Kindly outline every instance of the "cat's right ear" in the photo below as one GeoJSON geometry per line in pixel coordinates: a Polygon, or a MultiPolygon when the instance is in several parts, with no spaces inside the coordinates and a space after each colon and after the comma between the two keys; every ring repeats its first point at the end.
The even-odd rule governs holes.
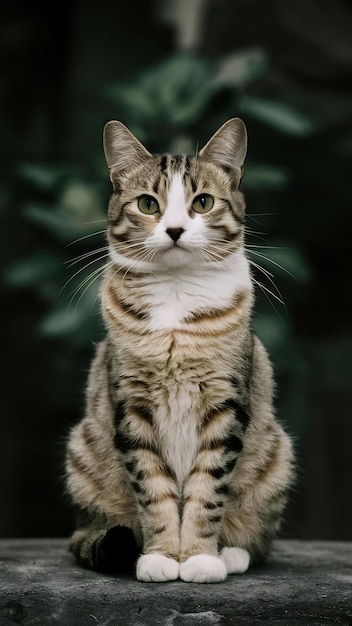
{"type": "Polygon", "coordinates": [[[103,141],[105,156],[109,171],[111,181],[115,187],[118,180],[119,175],[139,164],[145,160],[151,158],[152,156],[133,134],[129,130],[122,122],[113,120],[108,122],[104,128],[103,141]]]}

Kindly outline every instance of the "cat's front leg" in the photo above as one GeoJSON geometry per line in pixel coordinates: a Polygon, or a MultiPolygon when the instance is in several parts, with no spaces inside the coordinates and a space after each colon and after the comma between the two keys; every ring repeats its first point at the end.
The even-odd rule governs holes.
{"type": "Polygon", "coordinates": [[[223,514],[225,490],[226,485],[214,489],[213,478],[205,472],[195,471],[189,479],[185,492],[186,496],[185,500],[181,530],[180,578],[187,582],[220,582],[226,578],[227,574],[226,564],[218,557],[218,542],[223,514]]]}
{"type": "Polygon", "coordinates": [[[154,434],[152,413],[145,407],[130,406],[126,407],[119,405],[119,417],[116,423],[115,444],[124,458],[126,468],[129,474],[131,487],[133,488],[138,505],[138,514],[143,537],[143,553],[137,560],[136,575],[139,580],[146,582],[160,582],[177,579],[179,574],[180,528],[179,503],[179,492],[172,472],[160,455],[154,434]]]}
{"type": "Polygon", "coordinates": [[[138,495],[140,518],[144,542],[143,553],[138,560],[136,570],[137,579],[146,582],[164,582],[177,579],[179,575],[179,537],[180,529],[178,500],[171,486],[165,478],[160,476],[160,485],[156,487],[149,484],[147,479],[138,495]]]}
{"type": "Polygon", "coordinates": [[[188,582],[222,582],[230,572],[226,558],[218,553],[219,540],[226,506],[230,490],[231,476],[242,448],[242,435],[240,426],[236,422],[234,414],[225,405],[213,412],[204,425],[199,451],[184,489],[184,504],[181,528],[180,578],[188,582]]]}

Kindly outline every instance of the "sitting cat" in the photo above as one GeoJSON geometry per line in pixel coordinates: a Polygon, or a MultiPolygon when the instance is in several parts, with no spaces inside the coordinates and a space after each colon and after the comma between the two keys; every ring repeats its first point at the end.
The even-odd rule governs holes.
{"type": "Polygon", "coordinates": [[[220,582],[229,574],[245,572],[250,564],[265,559],[271,539],[277,534],[293,473],[293,454],[290,440],[274,418],[272,404],[272,371],[265,349],[251,330],[253,288],[244,246],[244,197],[239,188],[246,151],[246,131],[244,123],[236,117],[223,125],[196,156],[151,155],[121,122],[111,121],[105,126],[104,145],[113,191],[108,210],[109,257],[101,290],[102,309],[107,331],[106,339],[98,346],[89,377],[86,416],[71,432],[67,455],[67,485],[79,514],[70,546],[79,564],[98,570],[119,573],[133,569],[140,581],[170,581],[178,578],[191,582],[220,582]]]}

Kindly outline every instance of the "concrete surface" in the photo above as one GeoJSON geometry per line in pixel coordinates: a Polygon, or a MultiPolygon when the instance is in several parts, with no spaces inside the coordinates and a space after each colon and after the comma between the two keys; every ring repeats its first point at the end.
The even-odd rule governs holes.
{"type": "Polygon", "coordinates": [[[0,540],[0,626],[11,626],[15,624],[46,626],[56,625],[71,626],[155,626],[262,625],[289,626],[312,625],[317,626],[352,625],[352,543],[281,541],[275,543],[269,560],[265,566],[251,570],[243,576],[233,576],[219,584],[191,584],[178,581],[170,583],[141,583],[131,578],[118,578],[84,570],[75,565],[67,549],[68,541],[61,539],[39,540],[0,540]]]}

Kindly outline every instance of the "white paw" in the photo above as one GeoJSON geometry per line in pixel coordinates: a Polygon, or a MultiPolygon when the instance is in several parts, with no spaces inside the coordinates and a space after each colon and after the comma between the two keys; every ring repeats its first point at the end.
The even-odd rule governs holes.
{"type": "Polygon", "coordinates": [[[244,573],[248,569],[250,561],[250,557],[249,553],[245,550],[241,548],[235,547],[225,547],[221,552],[220,558],[226,566],[228,574],[240,574],[244,573]]]}
{"type": "Polygon", "coordinates": [[[207,583],[214,583],[224,581],[227,575],[227,572],[225,563],[217,557],[204,554],[200,554],[188,558],[185,562],[180,565],[180,578],[186,582],[207,583]]]}
{"type": "Polygon", "coordinates": [[[175,560],[153,552],[152,554],[142,555],[137,562],[136,575],[138,580],[145,582],[164,582],[177,579],[179,574],[179,563],[175,560]]]}

